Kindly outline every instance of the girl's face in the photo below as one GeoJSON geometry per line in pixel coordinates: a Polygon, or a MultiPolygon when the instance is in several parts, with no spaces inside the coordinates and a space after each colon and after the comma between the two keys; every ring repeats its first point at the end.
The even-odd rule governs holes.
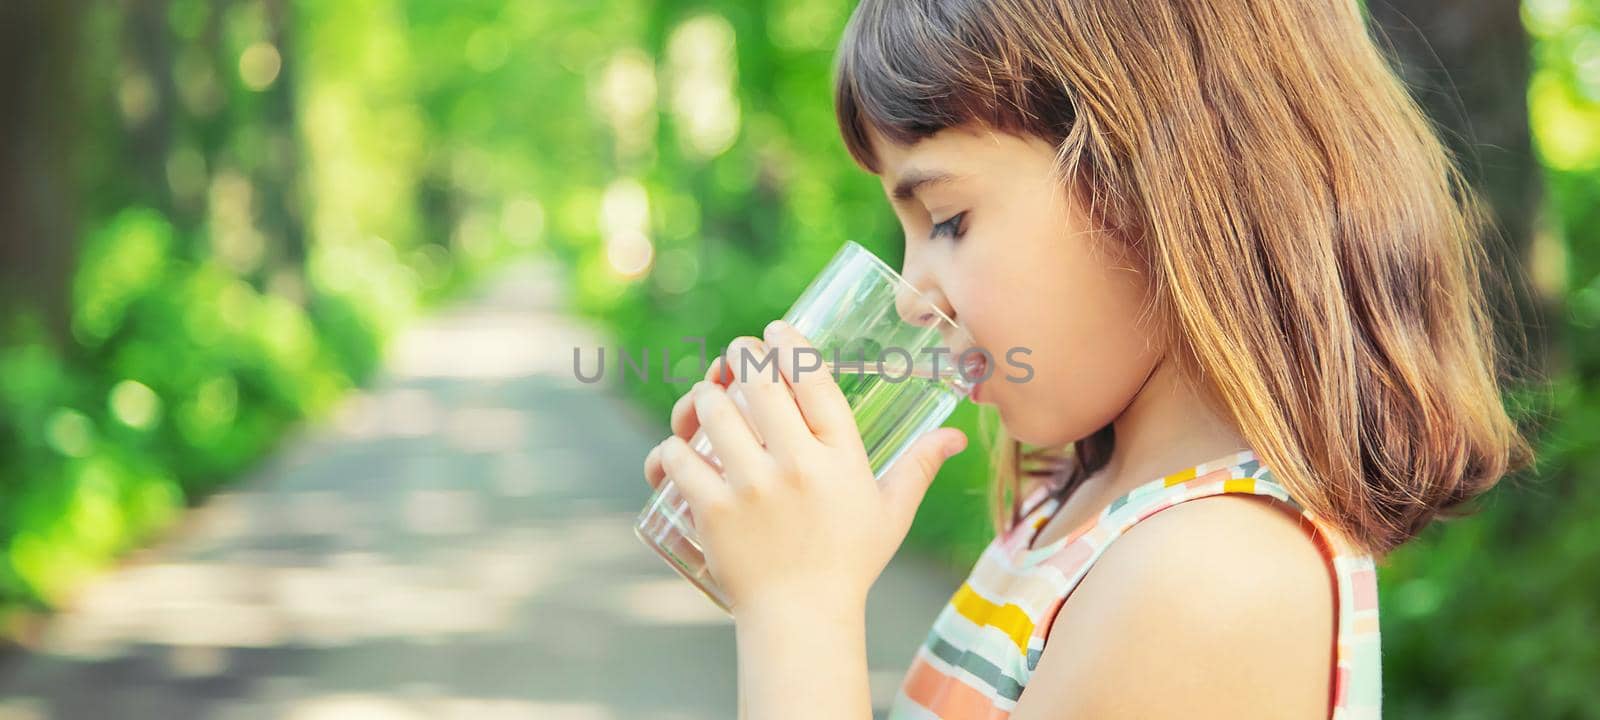
{"type": "Polygon", "coordinates": [[[1022,138],[973,125],[943,130],[910,146],[896,146],[876,132],[871,136],[881,164],[881,181],[905,233],[904,276],[970,332],[977,344],[993,356],[988,379],[979,385],[973,400],[996,406],[1010,435],[1032,445],[1061,446],[1087,436],[1117,418],[1139,390],[1159,357],[1152,324],[1138,320],[1148,284],[1118,238],[1096,228],[1079,199],[1051,174],[1055,148],[1036,137],[1022,138]]]}

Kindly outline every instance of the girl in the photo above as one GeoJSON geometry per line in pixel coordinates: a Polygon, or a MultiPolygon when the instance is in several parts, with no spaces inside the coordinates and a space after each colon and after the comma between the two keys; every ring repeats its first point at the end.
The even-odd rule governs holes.
{"type": "MultiPolygon", "coordinates": [[[[1380,657],[1374,561],[1530,461],[1528,446],[1502,408],[1490,308],[1479,280],[1484,215],[1428,124],[1369,38],[1356,0],[865,0],[854,10],[837,57],[835,106],[847,148],[861,167],[878,176],[905,233],[904,275],[987,348],[1030,347],[1034,376],[1025,384],[991,376],[973,398],[996,409],[1002,424],[991,509],[998,533],[918,649],[891,708],[891,718],[1374,718],[1380,711],[1380,657]]],[[[804,338],[777,322],[750,349],[777,349],[782,379],[719,365],[673,409],[673,434],[645,460],[648,481],[673,476],[697,519],[710,568],[734,603],[741,715],[756,718],[870,718],[863,617],[867,591],[902,541],[935,470],[966,441],[953,427],[930,431],[879,484],[873,482],[848,406],[828,373],[792,371],[804,338]],[[703,424],[726,468],[721,476],[683,441],[703,424]],[[743,417],[723,387],[742,382],[751,417],[743,417]]]]}

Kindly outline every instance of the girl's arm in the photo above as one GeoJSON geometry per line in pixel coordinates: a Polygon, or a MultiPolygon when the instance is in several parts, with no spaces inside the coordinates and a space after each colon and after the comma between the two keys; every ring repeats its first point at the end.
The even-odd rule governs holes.
{"type": "Polygon", "coordinates": [[[739,610],[735,625],[738,666],[739,717],[763,720],[834,718],[841,720],[870,720],[872,713],[866,656],[864,607],[831,609],[813,606],[800,607],[775,604],[739,610]]]}

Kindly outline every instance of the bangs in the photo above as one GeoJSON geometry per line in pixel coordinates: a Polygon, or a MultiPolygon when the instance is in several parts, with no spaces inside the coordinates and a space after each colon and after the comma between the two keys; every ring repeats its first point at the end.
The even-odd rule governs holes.
{"type": "Polygon", "coordinates": [[[881,171],[868,128],[896,144],[908,146],[945,129],[971,122],[1016,135],[1033,134],[1057,144],[1068,135],[1074,120],[1072,104],[1060,82],[1039,71],[1024,53],[1025,35],[1006,26],[993,4],[984,0],[863,0],[855,9],[843,33],[835,64],[834,90],[836,118],[849,153],[860,166],[876,175],[881,171]]]}

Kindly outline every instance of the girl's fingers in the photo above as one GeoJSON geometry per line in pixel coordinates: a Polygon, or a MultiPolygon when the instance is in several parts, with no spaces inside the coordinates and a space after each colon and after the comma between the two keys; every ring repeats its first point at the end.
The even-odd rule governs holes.
{"type": "Polygon", "coordinates": [[[709,381],[714,382],[725,387],[730,385],[734,381],[734,376],[732,370],[725,361],[725,358],[718,356],[709,364],[706,374],[705,379],[709,381]]]}
{"type": "Polygon", "coordinates": [[[728,485],[699,453],[695,452],[684,439],[674,436],[657,446],[665,472],[688,503],[692,514],[702,518],[707,517],[709,512],[726,506],[730,500],[728,485]]]}
{"type": "Polygon", "coordinates": [[[768,344],[777,348],[778,362],[793,391],[804,421],[819,440],[832,446],[860,440],[856,422],[848,402],[829,371],[822,363],[823,357],[798,330],[784,321],[778,320],[769,324],[764,333],[768,344]]]}
{"type": "Polygon", "coordinates": [[[658,489],[665,476],[666,472],[662,457],[662,443],[649,450],[644,462],[644,475],[647,482],[653,489],[658,489]]]}
{"type": "Polygon", "coordinates": [[[739,338],[731,349],[731,364],[737,376],[737,387],[742,394],[757,432],[771,454],[781,458],[792,458],[807,451],[816,439],[802,416],[787,382],[776,364],[778,352],[755,338],[739,338]]]}
{"type": "Polygon", "coordinates": [[[686,439],[692,437],[700,424],[697,416],[694,411],[693,396],[692,391],[684,394],[676,401],[671,411],[670,424],[672,434],[686,439]]]}
{"type": "Polygon", "coordinates": [[[644,460],[643,473],[647,483],[653,489],[659,487],[659,483],[664,474],[664,470],[660,461],[661,447],[659,443],[649,451],[644,460]]]}
{"type": "MultiPolygon", "coordinates": [[[[670,426],[673,434],[689,440],[700,427],[699,419],[695,413],[692,393],[686,393],[677,400],[672,409],[670,417],[670,426]]],[[[709,365],[704,379],[726,387],[733,381],[731,370],[724,362],[722,356],[717,356],[709,365]]]]}
{"type": "Polygon", "coordinates": [[[739,483],[748,478],[769,477],[775,470],[774,464],[741,412],[724,388],[711,382],[700,381],[693,390],[695,407],[703,430],[710,441],[712,451],[720,462],[723,472],[731,483],[739,483]]]}

